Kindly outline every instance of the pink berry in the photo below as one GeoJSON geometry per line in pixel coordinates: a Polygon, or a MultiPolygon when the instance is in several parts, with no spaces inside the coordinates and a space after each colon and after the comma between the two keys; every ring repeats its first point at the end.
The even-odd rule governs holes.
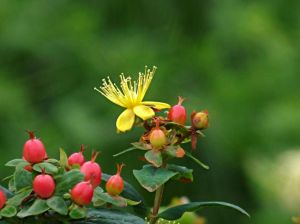
{"type": "Polygon", "coordinates": [[[28,131],[30,139],[25,142],[23,150],[23,158],[27,161],[31,163],[38,163],[43,161],[46,155],[46,151],[45,148],[43,144],[40,140],[36,138],[33,132],[29,131],[28,131]]]}
{"type": "Polygon", "coordinates": [[[184,125],[185,125],[186,119],[186,112],[185,108],[181,105],[183,102],[184,100],[185,99],[179,96],[178,99],[178,104],[172,107],[169,111],[168,115],[168,119],[179,124],[184,125]]]}
{"type": "Polygon", "coordinates": [[[38,196],[45,199],[51,197],[55,190],[55,183],[53,178],[49,175],[44,173],[44,170],[43,173],[36,176],[33,181],[33,189],[34,191],[37,195],[38,196]]]}
{"type": "Polygon", "coordinates": [[[100,184],[102,175],[102,173],[100,165],[96,162],[95,161],[98,155],[98,152],[93,152],[91,160],[86,162],[81,166],[80,170],[85,176],[85,181],[90,181],[91,185],[95,188],[96,187],[100,184]]]}
{"type": "Polygon", "coordinates": [[[5,194],[1,189],[0,191],[0,209],[2,209],[3,208],[5,204],[7,199],[5,194]]]}
{"type": "Polygon", "coordinates": [[[81,148],[79,152],[74,153],[69,156],[68,161],[69,166],[77,165],[81,166],[85,161],[83,154],[83,153],[85,149],[83,145],[81,145],[81,148]]]}
{"type": "Polygon", "coordinates": [[[117,173],[109,178],[106,184],[106,190],[108,193],[109,194],[113,196],[119,195],[123,190],[124,188],[124,182],[121,176],[120,175],[122,168],[125,165],[123,164],[117,164],[117,173]]]}
{"type": "Polygon", "coordinates": [[[90,182],[86,181],[84,181],[75,185],[71,191],[71,197],[74,202],[79,205],[88,205],[91,201],[93,197],[94,190],[93,187],[90,182]]]}

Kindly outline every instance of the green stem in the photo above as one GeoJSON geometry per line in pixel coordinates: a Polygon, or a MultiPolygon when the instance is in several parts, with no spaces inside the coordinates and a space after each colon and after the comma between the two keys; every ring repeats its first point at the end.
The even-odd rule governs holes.
{"type": "Polygon", "coordinates": [[[164,187],[164,184],[160,186],[156,191],[155,196],[153,209],[150,219],[149,224],[155,224],[158,219],[158,214],[162,199],[164,187]]]}

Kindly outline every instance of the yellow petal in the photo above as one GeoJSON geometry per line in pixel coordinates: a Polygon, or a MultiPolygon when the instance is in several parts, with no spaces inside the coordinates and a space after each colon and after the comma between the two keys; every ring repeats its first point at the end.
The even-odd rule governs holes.
{"type": "Polygon", "coordinates": [[[135,115],[132,109],[126,109],[120,114],[116,122],[117,129],[122,132],[124,132],[130,130],[132,127],[135,119],[135,115]]]}
{"type": "Polygon", "coordinates": [[[155,114],[155,113],[150,107],[143,105],[138,105],[134,107],[133,110],[136,115],[144,120],[146,120],[154,116],[155,114]]]}
{"type": "Polygon", "coordinates": [[[145,101],[141,103],[143,104],[159,110],[164,109],[170,108],[171,106],[169,104],[160,102],[150,101],[145,101]]]}

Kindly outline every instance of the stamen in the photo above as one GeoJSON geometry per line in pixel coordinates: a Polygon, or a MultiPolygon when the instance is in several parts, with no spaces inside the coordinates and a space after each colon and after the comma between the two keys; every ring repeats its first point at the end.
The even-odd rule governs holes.
{"type": "Polygon", "coordinates": [[[94,89],[104,96],[109,100],[114,103],[120,106],[127,108],[131,108],[141,103],[149,87],[155,72],[156,68],[157,67],[153,66],[152,71],[145,66],[145,70],[144,73],[139,72],[138,80],[132,82],[131,76],[127,77],[122,73],[120,76],[120,88],[108,78],[102,80],[102,86],[99,87],[99,89],[95,87],[94,89]]]}

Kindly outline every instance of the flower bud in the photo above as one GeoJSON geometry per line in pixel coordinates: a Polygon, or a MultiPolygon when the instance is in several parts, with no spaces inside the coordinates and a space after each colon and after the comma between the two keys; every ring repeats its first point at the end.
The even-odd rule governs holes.
{"type": "Polygon", "coordinates": [[[184,100],[185,99],[179,96],[178,99],[178,104],[173,106],[169,111],[168,115],[168,119],[179,124],[184,125],[185,125],[186,119],[186,111],[182,104],[184,100]]]}
{"type": "Polygon", "coordinates": [[[198,113],[194,112],[192,113],[191,118],[192,122],[192,126],[196,128],[197,129],[205,129],[207,128],[209,123],[208,116],[208,112],[206,109],[205,111],[197,112],[198,113]]]}

